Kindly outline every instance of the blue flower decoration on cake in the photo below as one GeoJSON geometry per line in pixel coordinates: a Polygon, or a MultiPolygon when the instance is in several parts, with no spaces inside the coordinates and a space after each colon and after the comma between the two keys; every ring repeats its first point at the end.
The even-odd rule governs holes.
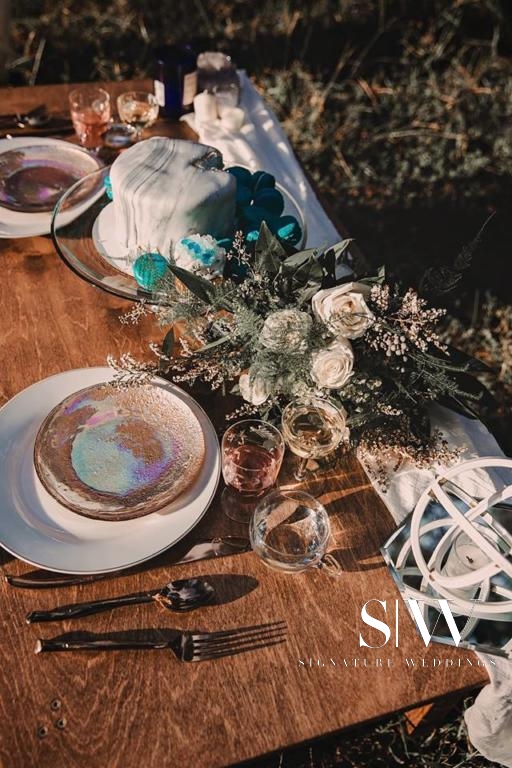
{"type": "Polygon", "coordinates": [[[224,268],[226,257],[226,249],[219,244],[212,236],[195,234],[196,235],[190,235],[180,240],[174,250],[174,257],[177,265],[182,268],[195,272],[199,271],[211,276],[222,275],[224,268]]]}

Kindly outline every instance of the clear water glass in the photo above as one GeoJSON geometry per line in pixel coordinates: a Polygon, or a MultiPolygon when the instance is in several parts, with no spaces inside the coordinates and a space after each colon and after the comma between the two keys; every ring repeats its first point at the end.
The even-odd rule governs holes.
{"type": "Polygon", "coordinates": [[[285,572],[294,573],[319,565],[325,554],[331,533],[329,518],[323,505],[307,493],[295,489],[290,490],[276,490],[270,493],[261,500],[255,510],[251,520],[249,529],[251,545],[255,553],[271,568],[285,572]]]}

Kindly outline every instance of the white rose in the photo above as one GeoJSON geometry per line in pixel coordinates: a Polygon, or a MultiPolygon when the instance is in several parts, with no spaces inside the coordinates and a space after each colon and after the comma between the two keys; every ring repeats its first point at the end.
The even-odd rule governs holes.
{"type": "Polygon", "coordinates": [[[369,297],[371,291],[370,287],[362,283],[353,282],[331,288],[318,291],[312,298],[312,307],[314,315],[328,326],[330,330],[348,339],[354,339],[362,337],[374,320],[374,316],[366,304],[365,298],[369,297]]]}
{"type": "Polygon", "coordinates": [[[315,353],[312,357],[311,375],[316,384],[321,388],[336,389],[343,387],[350,377],[353,369],[354,357],[352,347],[350,342],[344,339],[339,339],[326,348],[315,353]]]}
{"type": "Polygon", "coordinates": [[[306,351],[308,344],[308,338],[312,325],[312,320],[309,314],[295,309],[286,309],[271,313],[265,320],[259,339],[263,346],[275,352],[284,351],[300,353],[306,351]]]}
{"type": "Polygon", "coordinates": [[[261,377],[254,376],[249,369],[249,372],[240,374],[239,383],[240,392],[244,400],[256,406],[263,404],[267,399],[271,392],[270,382],[261,377]]]}

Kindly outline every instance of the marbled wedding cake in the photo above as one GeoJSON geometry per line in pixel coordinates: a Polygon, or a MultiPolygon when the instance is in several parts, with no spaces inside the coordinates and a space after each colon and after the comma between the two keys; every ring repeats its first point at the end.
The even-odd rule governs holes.
{"type": "Polygon", "coordinates": [[[124,247],[134,254],[138,251],[157,251],[167,258],[181,239],[190,235],[211,235],[218,240],[232,234],[235,215],[236,179],[223,170],[222,155],[215,148],[188,141],[158,137],[154,137],[136,144],[121,154],[112,165],[110,173],[117,234],[124,247]]]}

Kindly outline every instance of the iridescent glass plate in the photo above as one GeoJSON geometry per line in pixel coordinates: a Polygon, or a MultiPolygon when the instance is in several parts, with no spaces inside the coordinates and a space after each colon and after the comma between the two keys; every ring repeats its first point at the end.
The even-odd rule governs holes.
{"type": "Polygon", "coordinates": [[[151,380],[152,384],[166,391],[189,408],[201,425],[205,448],[204,459],[198,475],[190,487],[169,504],[154,513],[126,520],[96,519],[72,512],[50,494],[39,480],[34,463],[34,448],[36,436],[49,413],[67,398],[85,388],[112,381],[114,371],[105,367],[72,370],[57,374],[29,386],[0,408],[0,496],[2,500],[0,519],[0,546],[15,556],[37,567],[64,573],[79,574],[104,573],[130,567],[154,557],[179,541],[196,526],[208,509],[217,489],[220,475],[220,451],[216,432],[208,416],[191,396],[176,386],[157,377],[151,380]]]}
{"type": "MultiPolygon", "coordinates": [[[[101,162],[93,155],[82,148],[66,142],[59,141],[53,144],[17,146],[0,154],[0,206],[12,211],[23,213],[36,213],[51,212],[64,192],[86,176],[102,166],[101,162]]],[[[76,204],[84,201],[91,192],[91,185],[85,184],[82,188],[81,195],[75,198],[76,204]]]]}
{"type": "Polygon", "coordinates": [[[205,449],[203,431],[198,419],[189,406],[170,391],[150,383],[124,388],[110,382],[87,387],[67,397],[51,411],[41,426],[35,440],[34,461],[38,477],[51,496],[67,508],[82,515],[103,520],[123,520],[150,514],[164,507],[190,488],[195,481],[203,464],[205,449]]]}

